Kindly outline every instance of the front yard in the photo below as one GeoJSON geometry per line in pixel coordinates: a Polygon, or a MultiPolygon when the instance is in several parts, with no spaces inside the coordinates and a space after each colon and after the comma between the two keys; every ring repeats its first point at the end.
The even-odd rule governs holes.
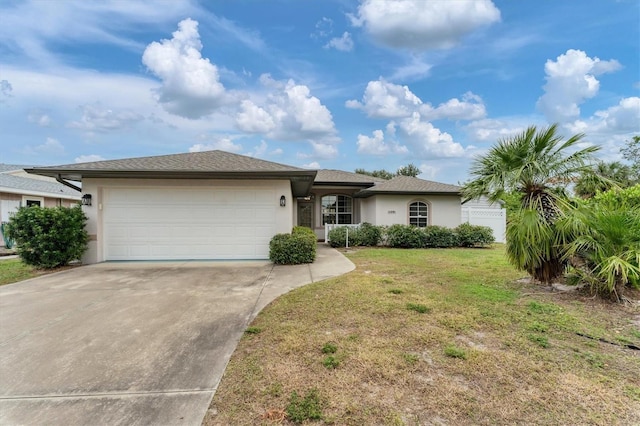
{"type": "Polygon", "coordinates": [[[452,249],[438,250],[360,249],[346,254],[357,266],[356,271],[338,278],[302,287],[276,300],[259,315],[243,338],[229,364],[205,420],[204,425],[288,424],[297,419],[320,417],[318,423],[345,425],[502,424],[640,424],[640,351],[632,348],[640,346],[640,312],[637,307],[615,305],[585,296],[550,293],[535,285],[515,283],[524,275],[507,265],[502,245],[492,249],[452,249]]]}

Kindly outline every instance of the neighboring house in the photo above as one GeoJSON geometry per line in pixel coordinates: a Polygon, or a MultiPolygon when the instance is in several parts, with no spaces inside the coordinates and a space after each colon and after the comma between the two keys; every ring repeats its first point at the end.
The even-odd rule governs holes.
{"type": "MultiPolygon", "coordinates": [[[[36,205],[41,207],[72,206],[80,201],[81,193],[58,182],[53,178],[25,173],[24,169],[32,166],[0,164],[0,222],[7,223],[10,217],[19,207],[36,205]]],[[[4,246],[4,238],[0,238],[0,245],[4,246]]]]}
{"type": "Polygon", "coordinates": [[[215,259],[268,259],[269,240],[276,234],[289,232],[295,224],[313,228],[320,240],[324,238],[326,226],[334,224],[356,224],[364,221],[379,225],[412,224],[417,226],[438,225],[454,227],[461,223],[460,187],[403,176],[387,181],[374,177],[336,170],[308,170],[221,151],[201,152],[26,169],[30,173],[82,182],[83,198],[90,197],[90,205],[82,206],[89,219],[87,227],[90,237],[89,249],[83,260],[86,264],[110,260],[215,259]]]}

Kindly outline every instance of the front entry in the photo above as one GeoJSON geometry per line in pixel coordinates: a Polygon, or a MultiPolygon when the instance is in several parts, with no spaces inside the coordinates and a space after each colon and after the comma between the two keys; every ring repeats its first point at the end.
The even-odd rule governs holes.
{"type": "Polygon", "coordinates": [[[313,208],[314,202],[302,202],[298,202],[297,210],[298,226],[303,226],[308,228],[313,229],[313,208]]]}

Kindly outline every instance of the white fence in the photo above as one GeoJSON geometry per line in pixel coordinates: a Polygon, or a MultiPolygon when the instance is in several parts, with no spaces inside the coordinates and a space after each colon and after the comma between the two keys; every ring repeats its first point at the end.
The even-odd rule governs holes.
{"type": "Polygon", "coordinates": [[[329,241],[329,232],[333,229],[337,227],[357,228],[361,225],[359,224],[325,224],[325,242],[328,243],[329,241]]]}
{"type": "Polygon", "coordinates": [[[480,207],[464,204],[466,205],[462,205],[461,216],[461,223],[467,222],[473,225],[489,226],[492,229],[496,242],[504,243],[506,241],[505,237],[506,225],[506,209],[502,208],[492,208],[480,207]]]}

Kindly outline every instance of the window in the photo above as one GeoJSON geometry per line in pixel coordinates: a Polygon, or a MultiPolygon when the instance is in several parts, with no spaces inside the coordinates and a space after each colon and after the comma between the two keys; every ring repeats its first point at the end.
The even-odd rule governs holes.
{"type": "Polygon", "coordinates": [[[45,206],[44,205],[44,198],[42,197],[22,196],[22,205],[28,207],[36,206],[41,207],[45,206]]]}
{"type": "Polygon", "coordinates": [[[428,205],[424,202],[417,201],[410,203],[409,208],[409,224],[414,226],[421,227],[426,227],[428,224],[428,205]]]}
{"type": "Polygon", "coordinates": [[[327,195],[322,197],[322,224],[352,224],[352,198],[344,195],[327,195]]]}

